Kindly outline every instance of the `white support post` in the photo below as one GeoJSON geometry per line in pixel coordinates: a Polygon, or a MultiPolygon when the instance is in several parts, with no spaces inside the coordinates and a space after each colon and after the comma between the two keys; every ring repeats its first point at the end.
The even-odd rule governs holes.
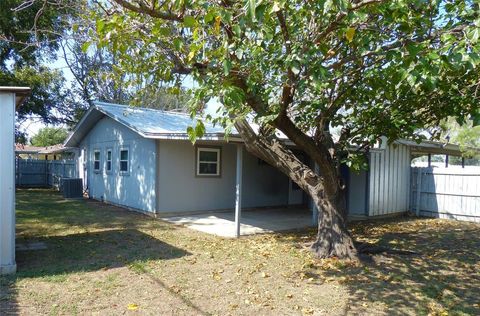
{"type": "Polygon", "coordinates": [[[0,275],[14,273],[16,272],[15,251],[15,173],[14,139],[15,135],[15,92],[4,92],[0,91],[0,109],[1,113],[0,120],[0,210],[0,275]]]}
{"type": "Polygon", "coordinates": [[[416,215],[420,217],[421,203],[422,185],[422,181],[423,171],[421,167],[417,168],[417,178],[416,203],[416,215]]]}
{"type": "Polygon", "coordinates": [[[235,201],[235,237],[239,237],[241,232],[240,231],[241,210],[242,188],[242,180],[243,158],[243,144],[237,144],[236,153],[237,153],[236,158],[236,178],[235,201]]]}

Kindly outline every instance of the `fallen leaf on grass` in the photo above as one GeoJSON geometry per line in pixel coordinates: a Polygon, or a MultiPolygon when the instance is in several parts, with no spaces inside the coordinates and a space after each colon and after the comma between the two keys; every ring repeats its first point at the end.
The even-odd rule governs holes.
{"type": "Polygon", "coordinates": [[[133,311],[138,309],[138,305],[133,303],[131,303],[127,305],[127,309],[130,310],[132,310],[133,311]]]}

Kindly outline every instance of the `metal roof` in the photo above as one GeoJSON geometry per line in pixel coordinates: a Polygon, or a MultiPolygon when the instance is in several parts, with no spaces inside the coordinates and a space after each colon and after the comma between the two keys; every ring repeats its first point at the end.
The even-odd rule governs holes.
{"type": "MultiPolygon", "coordinates": [[[[124,125],[145,138],[162,139],[188,139],[187,128],[196,124],[196,119],[192,119],[189,115],[182,113],[165,111],[157,109],[150,109],[110,103],[100,102],[94,102],[94,104],[87,112],[76,126],[72,133],[68,137],[64,144],[65,147],[77,147],[80,142],[99,120],[106,116],[124,125]]],[[[438,154],[461,155],[461,151],[459,145],[449,144],[445,144],[438,142],[425,140],[420,143],[405,139],[395,140],[395,143],[406,145],[412,148],[412,154],[424,154],[429,153],[438,154]]],[[[205,133],[201,140],[215,140],[222,141],[225,137],[225,133],[222,127],[215,126],[211,123],[203,121],[205,126],[205,133]]],[[[229,136],[229,140],[238,142],[242,141],[236,130],[233,130],[229,136]]],[[[282,139],[288,141],[287,137],[282,133],[277,131],[277,136],[282,139]]],[[[258,131],[258,125],[251,123],[253,129],[258,131]]],[[[371,150],[381,150],[381,148],[374,148],[371,150]]],[[[290,141],[289,145],[294,145],[290,141]]]]}
{"type": "MultiPolygon", "coordinates": [[[[196,124],[196,119],[192,119],[189,115],[182,113],[172,112],[155,109],[151,109],[101,102],[94,102],[94,105],[90,108],[77,125],[71,134],[67,138],[64,145],[69,147],[74,146],[78,146],[78,144],[101,118],[106,116],[124,125],[145,138],[166,139],[188,139],[187,128],[196,124]]],[[[224,138],[225,133],[222,127],[215,126],[211,123],[203,121],[205,128],[205,133],[202,139],[213,140],[219,140],[224,138]]],[[[235,130],[229,138],[238,137],[235,130]]]]}

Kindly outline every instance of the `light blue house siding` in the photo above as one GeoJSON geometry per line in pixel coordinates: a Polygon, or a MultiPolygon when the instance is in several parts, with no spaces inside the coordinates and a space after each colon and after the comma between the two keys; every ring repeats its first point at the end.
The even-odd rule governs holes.
{"type": "MultiPolygon", "coordinates": [[[[158,178],[159,212],[186,212],[227,209],[234,209],[235,199],[236,146],[232,144],[215,142],[200,142],[193,146],[191,142],[178,140],[159,140],[158,147],[159,152],[158,157],[159,173],[158,178]],[[204,146],[221,148],[221,177],[200,177],[195,174],[196,146],[200,147],[204,146]]],[[[255,157],[245,151],[243,162],[243,184],[242,207],[246,208],[284,205],[288,204],[288,178],[274,168],[261,162],[255,157]]]]}
{"type": "MultiPolygon", "coordinates": [[[[224,142],[224,129],[206,124],[206,132],[202,140],[195,145],[188,141],[187,127],[196,124],[188,115],[163,111],[110,104],[100,102],[91,107],[67,139],[65,145],[80,148],[79,168],[91,198],[151,213],[190,212],[217,210],[234,210],[235,198],[237,149],[243,141],[237,134],[230,135],[230,143],[224,142]],[[196,176],[196,147],[213,147],[220,149],[221,165],[221,176],[196,176]],[[129,166],[127,173],[120,173],[120,152],[123,148],[129,150],[129,166]],[[100,152],[100,170],[94,171],[94,151],[100,152]],[[107,172],[107,150],[112,152],[112,171],[107,172]]],[[[353,217],[387,215],[407,211],[410,179],[410,146],[399,141],[392,144],[371,149],[369,156],[369,169],[358,174],[344,170],[348,194],[347,199],[349,214],[353,217]]],[[[281,172],[258,159],[243,149],[241,208],[270,207],[311,203],[310,199],[281,172]]]]}
{"type": "Polygon", "coordinates": [[[82,141],[79,147],[85,158],[85,169],[84,176],[87,181],[89,196],[92,198],[148,212],[154,212],[156,207],[155,200],[156,149],[155,140],[144,138],[123,125],[106,116],[97,122],[82,141]],[[120,172],[120,149],[129,149],[129,170],[126,174],[120,172]],[[100,171],[94,171],[94,154],[96,150],[100,150],[100,171]],[[112,172],[107,172],[107,150],[112,150],[112,172]]]}

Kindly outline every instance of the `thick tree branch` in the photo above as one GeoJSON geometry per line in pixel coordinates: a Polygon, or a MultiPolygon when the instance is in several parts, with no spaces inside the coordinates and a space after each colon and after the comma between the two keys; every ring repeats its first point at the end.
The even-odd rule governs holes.
{"type": "Polygon", "coordinates": [[[142,2],[137,0],[137,6],[129,1],[125,0],[112,0],[121,6],[127,9],[137,13],[146,14],[152,17],[161,19],[171,21],[183,22],[183,13],[179,15],[174,14],[171,12],[166,12],[156,9],[149,7],[142,2]]]}

